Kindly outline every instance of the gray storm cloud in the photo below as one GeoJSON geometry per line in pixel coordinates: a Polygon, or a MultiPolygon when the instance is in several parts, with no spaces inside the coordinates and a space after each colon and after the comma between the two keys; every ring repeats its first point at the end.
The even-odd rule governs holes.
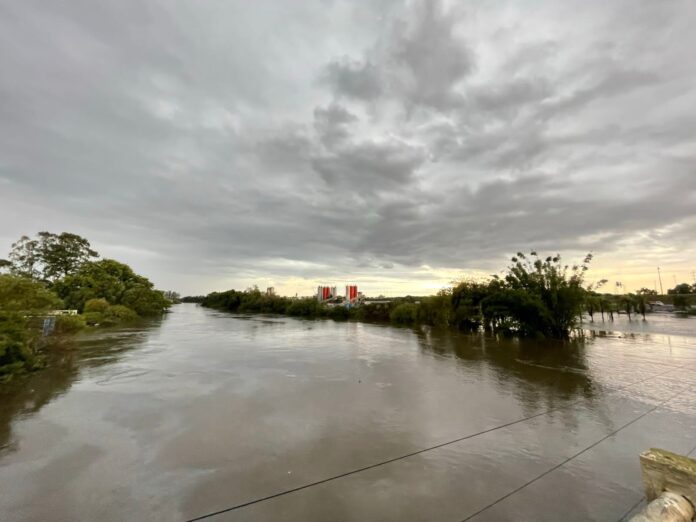
{"type": "Polygon", "coordinates": [[[574,253],[591,249],[611,260],[629,259],[649,269],[661,256],[685,268],[696,253],[696,115],[696,67],[691,56],[696,40],[690,21],[696,16],[696,4],[688,0],[657,2],[516,2],[468,3],[427,1],[185,2],[51,2],[0,2],[0,239],[6,248],[21,235],[45,229],[73,231],[87,236],[103,253],[128,261],[160,285],[193,292],[262,280],[311,280],[345,276],[399,286],[425,278],[422,267],[490,270],[503,264],[508,253],[532,247],[574,253]]]}

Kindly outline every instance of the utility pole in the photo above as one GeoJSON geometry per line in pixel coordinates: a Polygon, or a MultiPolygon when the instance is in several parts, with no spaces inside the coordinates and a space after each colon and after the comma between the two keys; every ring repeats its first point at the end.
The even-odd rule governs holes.
{"type": "Polygon", "coordinates": [[[660,284],[660,295],[664,295],[663,287],[661,277],[660,268],[658,265],[657,269],[659,282],[660,284]]]}

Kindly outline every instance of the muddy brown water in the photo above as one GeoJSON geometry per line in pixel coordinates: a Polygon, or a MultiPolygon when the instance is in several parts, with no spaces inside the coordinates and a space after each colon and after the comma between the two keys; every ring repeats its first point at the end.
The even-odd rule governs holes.
{"type": "Polygon", "coordinates": [[[329,479],[321,483],[226,512],[207,520],[400,520],[459,521],[476,514],[472,520],[618,520],[642,498],[638,453],[655,445],[684,455],[696,446],[696,320],[649,315],[648,321],[595,322],[585,341],[565,344],[507,340],[428,329],[402,329],[378,325],[257,316],[235,316],[190,305],[178,305],[161,321],[137,327],[86,332],[58,354],[49,369],[0,387],[0,521],[152,520],[186,520],[329,479]]]}

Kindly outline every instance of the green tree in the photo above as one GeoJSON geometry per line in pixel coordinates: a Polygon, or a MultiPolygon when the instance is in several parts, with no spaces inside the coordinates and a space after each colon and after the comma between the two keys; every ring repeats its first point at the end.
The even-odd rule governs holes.
{"type": "Polygon", "coordinates": [[[66,232],[55,234],[43,231],[38,233],[36,239],[32,239],[27,236],[23,236],[13,244],[9,257],[12,273],[23,276],[46,281],[54,281],[73,273],[89,260],[98,256],[97,252],[91,249],[89,241],[78,235],[66,232]]]}
{"type": "Polygon", "coordinates": [[[489,284],[472,281],[462,281],[453,289],[451,298],[453,313],[453,322],[459,329],[472,331],[476,331],[483,325],[483,320],[481,306],[482,301],[489,295],[489,284]]]}
{"type": "Polygon", "coordinates": [[[496,278],[490,283],[489,294],[481,303],[484,319],[491,326],[514,331],[522,335],[540,335],[556,338],[567,338],[577,325],[585,304],[586,291],[583,287],[584,276],[593,257],[589,253],[580,265],[571,267],[562,264],[560,255],[550,256],[542,260],[534,251],[528,257],[519,252],[513,259],[503,280],[496,278]]]}
{"type": "Polygon", "coordinates": [[[412,303],[400,303],[390,313],[390,321],[395,324],[404,325],[412,324],[417,321],[418,312],[418,308],[416,304],[412,303]]]}
{"type": "Polygon", "coordinates": [[[12,265],[11,272],[16,275],[31,278],[39,278],[41,274],[40,269],[40,245],[38,240],[29,238],[28,236],[22,236],[18,241],[12,244],[9,259],[12,265]]]}
{"type": "Polygon", "coordinates": [[[39,315],[47,311],[61,306],[60,300],[40,283],[28,278],[11,275],[0,275],[0,378],[5,377],[13,373],[33,368],[37,363],[35,348],[38,332],[37,324],[32,325],[32,316],[39,315]]]}
{"type": "Polygon", "coordinates": [[[67,307],[83,311],[86,301],[102,298],[113,304],[125,305],[141,315],[147,316],[162,313],[170,304],[160,292],[156,290],[148,279],[135,273],[129,266],[111,259],[102,260],[84,263],[76,272],[55,283],[53,287],[59,297],[63,299],[67,307]]]}
{"type": "Polygon", "coordinates": [[[685,309],[688,305],[688,299],[685,294],[676,294],[673,300],[673,303],[675,308],[681,310],[685,309]]]}
{"type": "Polygon", "coordinates": [[[668,290],[668,294],[673,295],[683,295],[692,293],[692,286],[687,283],[682,283],[677,285],[673,289],[668,290]]]}
{"type": "Polygon", "coordinates": [[[88,240],[78,235],[65,232],[58,235],[40,231],[41,245],[40,252],[43,265],[43,278],[52,281],[65,277],[75,272],[85,263],[98,256],[97,252],[92,249],[88,240]]]}

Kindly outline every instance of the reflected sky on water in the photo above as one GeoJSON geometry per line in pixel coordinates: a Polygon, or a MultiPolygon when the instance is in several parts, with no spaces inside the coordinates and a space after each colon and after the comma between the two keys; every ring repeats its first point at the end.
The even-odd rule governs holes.
{"type": "Polygon", "coordinates": [[[429,328],[411,329],[377,325],[258,316],[236,316],[181,304],[162,321],[133,328],[89,331],[61,349],[49,369],[0,387],[0,520],[183,520],[330,477],[530,417],[513,425],[222,515],[212,520],[461,520],[618,429],[619,433],[478,516],[478,520],[558,520],[572,513],[580,520],[615,520],[642,496],[637,454],[654,445],[683,454],[696,444],[696,320],[649,316],[647,322],[594,323],[584,338],[564,343],[502,339],[429,328]],[[626,428],[622,426],[657,406],[655,410],[626,428]]]}

